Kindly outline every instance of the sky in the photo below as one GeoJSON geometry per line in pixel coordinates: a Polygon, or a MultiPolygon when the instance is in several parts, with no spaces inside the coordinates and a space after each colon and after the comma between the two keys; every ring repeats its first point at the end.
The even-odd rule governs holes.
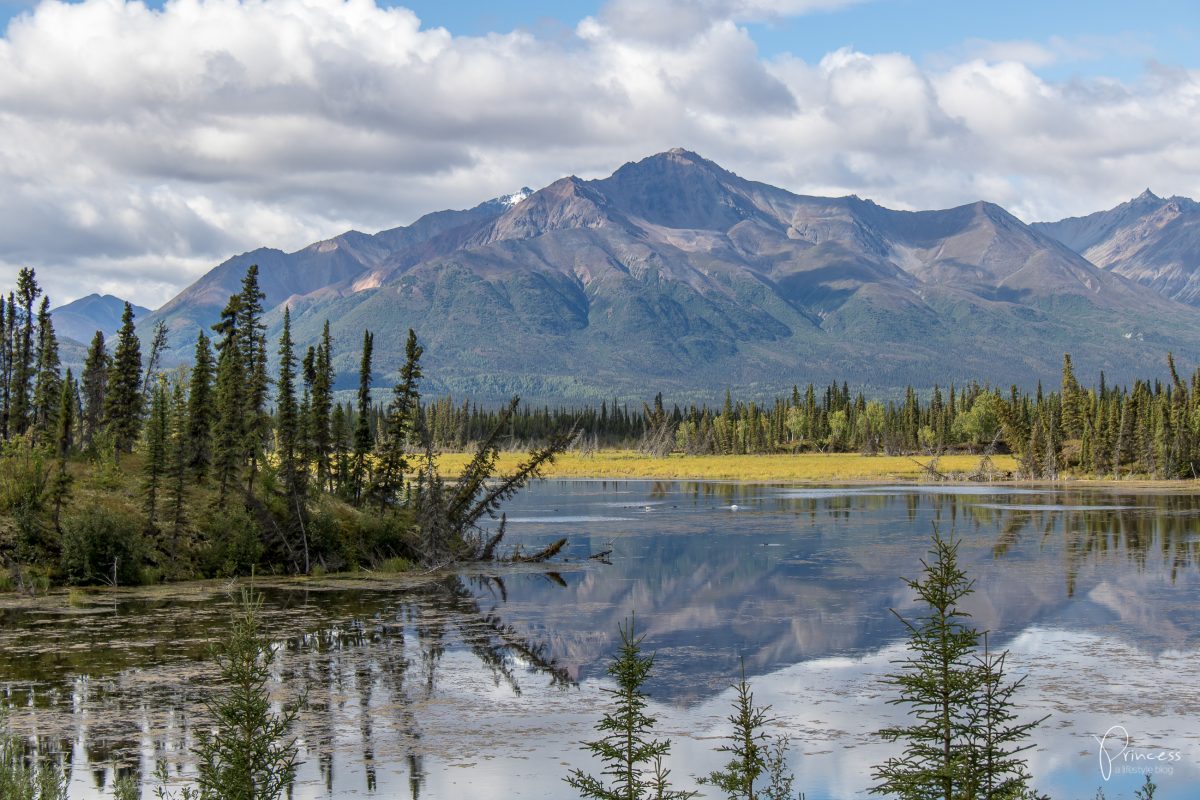
{"type": "Polygon", "coordinates": [[[0,277],[10,284],[19,266],[33,266],[56,305],[98,290],[155,308],[229,256],[263,246],[291,251],[351,229],[371,232],[407,224],[428,211],[463,207],[572,174],[602,178],[624,163],[680,145],[742,175],[806,194],[859,195],[896,209],[946,208],[982,199],[999,203],[1026,221],[1051,220],[1109,208],[1147,189],[1200,198],[1200,1],[986,2],[970,0],[527,0],[522,2],[345,0],[0,1],[0,277]]]}

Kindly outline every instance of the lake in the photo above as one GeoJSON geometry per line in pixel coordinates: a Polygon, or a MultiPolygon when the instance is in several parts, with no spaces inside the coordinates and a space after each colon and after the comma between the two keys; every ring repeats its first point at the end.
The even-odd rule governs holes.
{"type": "MultiPolygon", "coordinates": [[[[808,799],[866,797],[873,766],[897,751],[873,733],[902,718],[879,679],[904,652],[904,630],[890,609],[909,615],[917,610],[902,578],[917,576],[933,527],[961,538],[960,560],[977,584],[965,606],[995,647],[1008,648],[1011,674],[1028,676],[1019,696],[1024,718],[1050,714],[1028,756],[1036,787],[1057,799],[1130,798],[1147,770],[1155,772],[1159,800],[1193,798],[1200,783],[1200,527],[1200,499],[1186,493],[1129,488],[1019,488],[967,485],[802,487],[683,481],[547,481],[532,486],[507,505],[509,542],[530,551],[564,535],[570,539],[562,565],[475,568],[450,576],[263,582],[266,621],[276,638],[281,695],[307,686],[307,705],[296,728],[302,750],[296,798],[571,798],[561,779],[572,766],[599,772],[579,746],[605,709],[606,666],[615,648],[618,623],[632,613],[657,659],[648,687],[660,734],[675,741],[668,765],[681,786],[714,767],[741,662],[760,702],[772,704],[773,731],[792,737],[791,764],[808,799]]],[[[189,771],[187,750],[216,677],[206,649],[226,626],[238,589],[234,584],[208,583],[94,594],[73,606],[65,598],[0,600],[0,683],[15,725],[41,751],[71,762],[71,798],[109,798],[116,771],[189,771]]]]}

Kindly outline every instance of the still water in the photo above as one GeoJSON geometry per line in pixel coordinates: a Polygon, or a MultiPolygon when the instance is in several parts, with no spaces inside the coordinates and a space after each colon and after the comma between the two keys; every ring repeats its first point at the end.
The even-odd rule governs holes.
{"type": "MultiPolygon", "coordinates": [[[[668,766],[683,787],[722,762],[713,752],[728,729],[730,686],[743,660],[758,701],[771,704],[775,731],[792,737],[791,764],[808,799],[867,797],[872,768],[896,751],[873,734],[901,717],[879,679],[903,653],[903,629],[890,610],[917,611],[902,579],[916,575],[934,525],[961,538],[960,560],[977,582],[966,608],[995,645],[1010,650],[1009,669],[1028,676],[1020,696],[1025,717],[1049,715],[1028,755],[1036,786],[1057,799],[1130,798],[1147,770],[1154,772],[1160,800],[1200,797],[1200,497],[1172,492],[1071,488],[1040,489],[963,486],[790,487],[704,482],[544,481],[508,504],[509,542],[530,550],[567,535],[566,563],[549,567],[501,567],[440,578],[355,579],[265,584],[266,620],[277,640],[280,698],[307,686],[307,705],[296,728],[302,761],[294,798],[570,798],[562,778],[572,766],[599,771],[578,748],[604,710],[605,667],[615,647],[617,623],[633,612],[656,659],[649,691],[660,734],[675,740],[668,766]]],[[[173,776],[190,771],[187,753],[215,678],[206,650],[226,625],[237,587],[215,583],[152,590],[97,593],[82,605],[6,600],[0,607],[0,688],[12,709],[10,722],[40,750],[71,764],[71,798],[108,798],[117,772],[149,776],[161,762],[173,776]]]]}

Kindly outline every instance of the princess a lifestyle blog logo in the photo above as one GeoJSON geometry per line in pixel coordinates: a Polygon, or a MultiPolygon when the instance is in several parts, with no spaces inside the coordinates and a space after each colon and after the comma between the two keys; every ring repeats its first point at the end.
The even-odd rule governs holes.
{"type": "Polygon", "coordinates": [[[1115,774],[1148,774],[1171,775],[1174,771],[1173,765],[1183,759],[1180,751],[1171,749],[1135,747],[1126,728],[1121,725],[1112,725],[1103,736],[1095,737],[1099,746],[1098,753],[1099,767],[1102,778],[1107,781],[1115,774]]]}

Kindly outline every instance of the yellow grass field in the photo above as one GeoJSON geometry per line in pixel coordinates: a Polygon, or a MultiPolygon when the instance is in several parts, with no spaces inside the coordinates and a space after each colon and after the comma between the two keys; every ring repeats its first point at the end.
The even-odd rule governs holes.
{"type": "MultiPolygon", "coordinates": [[[[562,455],[546,472],[548,478],[662,478],[797,482],[901,480],[916,481],[927,477],[917,462],[928,463],[931,458],[899,456],[809,453],[790,455],[695,456],[674,454],[663,460],[630,451],[600,451],[588,457],[574,452],[562,455]]],[[[937,468],[940,473],[951,475],[972,473],[978,469],[981,457],[972,455],[949,455],[938,458],[937,468]]],[[[445,475],[456,475],[470,458],[468,454],[442,454],[438,460],[439,467],[445,475]]],[[[1017,466],[1013,456],[1003,455],[991,458],[994,470],[1010,473],[1017,466]]],[[[511,471],[524,456],[520,453],[501,453],[499,468],[501,472],[511,471]]]]}

